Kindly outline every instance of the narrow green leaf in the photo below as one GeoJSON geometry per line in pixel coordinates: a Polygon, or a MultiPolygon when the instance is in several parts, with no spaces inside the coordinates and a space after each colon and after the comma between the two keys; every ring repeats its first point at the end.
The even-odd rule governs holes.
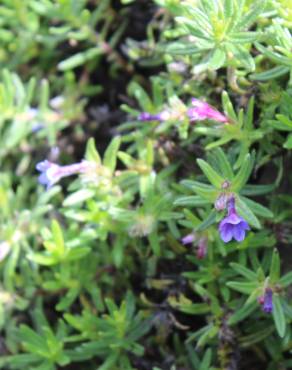
{"type": "Polygon", "coordinates": [[[273,317],[277,331],[280,337],[283,338],[285,334],[286,328],[286,322],[282,305],[280,297],[279,298],[278,294],[273,294],[273,313],[272,311],[273,317]]]}
{"type": "Polygon", "coordinates": [[[226,91],[223,91],[222,96],[222,103],[224,111],[225,114],[234,121],[236,122],[237,120],[237,116],[234,110],[233,106],[229,97],[226,91]]]}
{"type": "Polygon", "coordinates": [[[233,289],[244,294],[248,294],[249,295],[258,287],[258,283],[256,282],[245,282],[231,281],[226,283],[226,285],[232,289],[233,289]]]}
{"type": "Polygon", "coordinates": [[[280,278],[280,260],[279,253],[277,249],[274,249],[271,262],[270,271],[270,280],[272,284],[273,284],[277,283],[280,278]]]}
{"type": "Polygon", "coordinates": [[[212,210],[206,219],[197,227],[196,226],[196,231],[202,231],[206,229],[214,223],[216,222],[216,220],[217,212],[214,210],[212,210]]]}
{"type": "Polygon", "coordinates": [[[237,263],[230,263],[230,266],[237,272],[241,275],[245,277],[249,280],[253,281],[253,282],[257,280],[257,274],[251,270],[237,263]]]}
{"type": "Polygon", "coordinates": [[[247,155],[249,154],[249,144],[248,142],[244,140],[243,142],[242,140],[240,144],[239,142],[239,154],[237,159],[234,165],[233,166],[234,170],[238,170],[243,164],[247,155]]]}
{"type": "Polygon", "coordinates": [[[244,47],[243,44],[236,43],[238,44],[229,43],[229,47],[231,50],[234,56],[234,58],[238,60],[246,69],[250,71],[254,71],[255,69],[255,63],[253,58],[247,48],[244,47]]]}
{"type": "Polygon", "coordinates": [[[80,259],[87,255],[90,251],[91,249],[88,247],[77,247],[70,249],[66,255],[66,260],[71,261],[80,259]]]}
{"type": "Polygon", "coordinates": [[[251,31],[250,32],[246,31],[247,32],[234,32],[229,35],[229,39],[234,43],[240,43],[238,44],[249,43],[254,42],[254,41],[259,39],[261,34],[259,32],[255,32],[251,31]]]}
{"type": "Polygon", "coordinates": [[[286,287],[292,284],[292,271],[290,272],[289,272],[280,278],[279,283],[282,287],[286,287]]]}
{"type": "Polygon", "coordinates": [[[157,233],[156,232],[152,232],[152,233],[148,235],[148,239],[150,243],[150,245],[153,251],[156,256],[160,256],[161,253],[160,244],[159,238],[157,233]]]}
{"type": "Polygon", "coordinates": [[[283,64],[291,68],[291,61],[290,59],[279,54],[266,48],[257,42],[255,42],[255,45],[256,47],[259,51],[270,59],[277,64],[283,64]]]}
{"type": "Polygon", "coordinates": [[[101,159],[96,147],[95,143],[94,138],[90,138],[88,141],[86,146],[85,157],[88,161],[93,161],[97,163],[97,164],[101,164],[101,159]]]}
{"type": "Polygon", "coordinates": [[[40,98],[39,109],[42,111],[46,111],[48,108],[50,93],[49,84],[47,80],[45,79],[44,78],[41,82],[40,98]]]}
{"type": "Polygon", "coordinates": [[[277,114],[276,117],[280,122],[286,126],[287,130],[288,131],[292,130],[292,120],[291,120],[286,116],[283,114],[277,114]]]}
{"type": "Polygon", "coordinates": [[[266,0],[261,0],[259,1],[254,1],[250,4],[252,4],[251,8],[241,19],[238,25],[238,28],[241,29],[248,29],[257,19],[263,12],[264,9],[266,4],[266,0]]]}
{"type": "Polygon", "coordinates": [[[269,81],[277,78],[289,73],[290,69],[288,66],[279,65],[281,66],[277,66],[269,70],[263,72],[255,73],[249,75],[249,79],[251,80],[262,81],[269,81]]]}
{"type": "Polygon", "coordinates": [[[233,191],[236,192],[240,191],[241,189],[246,183],[252,171],[254,162],[254,156],[250,156],[250,154],[247,154],[244,160],[240,169],[233,180],[231,186],[233,191]]]}
{"type": "Polygon", "coordinates": [[[253,333],[240,338],[240,343],[241,347],[246,348],[244,347],[249,347],[256,343],[261,342],[266,338],[268,338],[274,330],[273,324],[272,326],[265,326],[264,328],[253,333]]]}
{"type": "Polygon", "coordinates": [[[58,252],[61,256],[63,254],[65,250],[65,246],[64,241],[62,230],[58,222],[54,219],[52,222],[52,226],[51,226],[53,237],[55,243],[58,248],[58,252]]]}
{"type": "Polygon", "coordinates": [[[269,209],[258,203],[250,199],[241,196],[241,198],[245,203],[253,212],[256,215],[266,218],[273,218],[274,216],[274,215],[269,209]]]}
{"type": "Polygon", "coordinates": [[[222,146],[232,140],[233,140],[233,136],[231,135],[225,134],[227,135],[218,140],[214,141],[206,146],[205,149],[208,150],[222,146]]]}
{"type": "Polygon", "coordinates": [[[63,205],[65,207],[71,206],[84,202],[84,201],[93,197],[95,193],[93,190],[89,189],[82,189],[80,190],[75,192],[71,194],[64,200],[63,205]]]}
{"type": "Polygon", "coordinates": [[[153,105],[149,96],[146,92],[139,84],[135,82],[131,82],[128,87],[128,93],[136,98],[140,105],[142,109],[148,112],[152,113],[153,107],[153,105]]]}
{"type": "Polygon", "coordinates": [[[184,304],[180,304],[173,306],[178,310],[187,314],[195,315],[199,315],[204,314],[210,312],[210,305],[209,305],[205,303],[195,303],[193,304],[188,304],[190,305],[184,304]]]}
{"type": "Polygon", "coordinates": [[[61,297],[57,305],[56,306],[56,310],[59,311],[63,311],[68,309],[72,304],[78,296],[78,295],[80,292],[79,288],[71,288],[73,289],[69,289],[66,294],[61,297]]]}
{"type": "Polygon", "coordinates": [[[247,317],[254,311],[259,307],[258,303],[256,300],[252,302],[251,303],[242,305],[232,314],[228,320],[228,325],[233,325],[243,320],[247,317]]]}
{"type": "Polygon", "coordinates": [[[174,206],[181,206],[196,207],[206,205],[210,202],[204,199],[199,196],[180,196],[173,202],[174,206]]]}
{"type": "Polygon", "coordinates": [[[249,196],[262,195],[267,194],[271,192],[276,188],[276,184],[274,182],[273,184],[265,185],[245,185],[243,189],[239,193],[245,196],[249,196]]]}
{"type": "Polygon", "coordinates": [[[224,64],[226,60],[226,56],[225,52],[221,49],[215,49],[207,62],[209,68],[215,70],[216,70],[222,67],[224,64]]]}
{"type": "Polygon", "coordinates": [[[198,195],[212,203],[217,199],[219,192],[218,194],[218,190],[214,189],[212,186],[202,183],[194,181],[189,180],[185,180],[181,183],[196,192],[198,195]]]}
{"type": "Polygon", "coordinates": [[[110,169],[111,172],[113,173],[116,167],[117,158],[117,154],[121,143],[121,138],[120,136],[116,136],[111,142],[107,148],[104,155],[103,162],[104,166],[110,169]]]}
{"type": "Polygon", "coordinates": [[[254,104],[254,96],[252,96],[249,101],[248,106],[248,107],[245,120],[245,125],[244,125],[247,130],[252,130],[253,128],[253,122],[254,104]]]}
{"type": "Polygon", "coordinates": [[[214,157],[214,158],[218,164],[221,172],[224,177],[229,180],[231,180],[232,179],[234,175],[230,164],[223,150],[220,147],[213,150],[212,153],[214,157]]]}
{"type": "Polygon", "coordinates": [[[85,51],[77,53],[64,60],[58,64],[58,69],[62,71],[70,70],[82,65],[90,60],[91,60],[104,53],[104,50],[100,47],[95,47],[88,49],[85,51]]]}
{"type": "Polygon", "coordinates": [[[224,15],[226,19],[227,20],[233,16],[234,10],[234,4],[233,0],[224,0],[224,15]]]}
{"type": "Polygon", "coordinates": [[[236,209],[240,215],[241,216],[252,226],[258,229],[262,228],[261,227],[261,225],[258,219],[254,214],[250,208],[248,206],[241,198],[242,197],[237,197],[236,202],[236,209]]]}
{"type": "Polygon", "coordinates": [[[284,148],[289,150],[292,149],[292,134],[290,134],[287,139],[283,145],[284,148]]]}
{"type": "Polygon", "coordinates": [[[174,55],[191,55],[193,56],[197,54],[201,54],[202,50],[192,44],[193,43],[187,42],[172,42],[174,43],[170,43],[163,47],[163,46],[158,47],[158,51],[169,54],[174,55]]]}
{"type": "Polygon", "coordinates": [[[211,368],[212,352],[212,351],[209,347],[206,352],[205,352],[202,360],[200,364],[199,370],[204,370],[209,369],[211,368]]]}
{"type": "Polygon", "coordinates": [[[214,185],[217,189],[221,189],[223,182],[224,184],[225,179],[218,174],[207,162],[201,159],[197,159],[197,162],[199,166],[212,185],[214,185]]]}
{"type": "Polygon", "coordinates": [[[33,253],[35,254],[28,255],[27,258],[37,263],[38,264],[46,266],[51,266],[59,263],[61,261],[55,257],[39,253],[33,253]]]}
{"type": "Polygon", "coordinates": [[[146,149],[146,162],[148,166],[153,166],[154,160],[154,148],[153,141],[151,140],[147,140],[146,149]]]}

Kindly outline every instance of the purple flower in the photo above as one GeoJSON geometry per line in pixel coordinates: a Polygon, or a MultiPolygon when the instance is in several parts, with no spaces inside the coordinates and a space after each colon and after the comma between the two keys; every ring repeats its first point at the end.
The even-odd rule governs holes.
{"type": "Polygon", "coordinates": [[[191,234],[187,234],[186,236],[181,239],[182,244],[185,245],[193,243],[196,239],[196,237],[192,232],[191,234]]]}
{"type": "Polygon", "coordinates": [[[193,98],[192,101],[192,107],[188,109],[187,114],[191,122],[192,121],[199,121],[209,119],[220,122],[225,123],[229,122],[228,118],[211,106],[207,103],[203,101],[193,98]]]}
{"type": "Polygon", "coordinates": [[[245,237],[246,230],[250,230],[248,223],[241,217],[237,213],[235,207],[235,200],[233,196],[228,203],[228,215],[220,222],[219,227],[220,236],[222,240],[226,243],[232,240],[232,238],[239,242],[243,241],[245,237]]]}
{"type": "Polygon", "coordinates": [[[45,185],[48,189],[58,182],[61,178],[69,176],[80,173],[85,173],[88,168],[91,162],[86,161],[82,161],[82,162],[65,166],[61,166],[55,163],[51,162],[47,160],[43,160],[45,161],[39,162],[36,166],[36,168],[41,174],[38,179],[40,184],[45,185]]]}
{"type": "Polygon", "coordinates": [[[263,311],[267,313],[271,313],[273,309],[273,292],[271,288],[267,288],[265,289],[264,298],[263,307],[263,311]]]}
{"type": "Polygon", "coordinates": [[[143,121],[161,121],[159,122],[167,121],[170,117],[170,113],[166,110],[156,114],[151,114],[147,112],[143,112],[138,116],[138,120],[143,121]]]}

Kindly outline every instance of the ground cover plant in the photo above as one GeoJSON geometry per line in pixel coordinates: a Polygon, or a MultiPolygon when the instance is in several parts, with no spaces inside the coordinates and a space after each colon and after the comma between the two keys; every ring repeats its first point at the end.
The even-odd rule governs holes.
{"type": "Polygon", "coordinates": [[[292,2],[288,0],[3,0],[0,4],[0,218],[0,278],[0,369],[58,370],[101,370],[283,370],[292,368],[292,261],[291,257],[292,227],[291,159],[292,139],[292,2]]]}

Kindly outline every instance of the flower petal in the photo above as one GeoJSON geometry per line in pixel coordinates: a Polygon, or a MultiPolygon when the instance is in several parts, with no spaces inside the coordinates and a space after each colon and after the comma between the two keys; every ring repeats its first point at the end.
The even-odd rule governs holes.
{"type": "Polygon", "coordinates": [[[47,176],[46,172],[45,172],[41,174],[38,178],[39,183],[42,185],[48,185],[50,181],[49,180],[47,176]]]}
{"type": "Polygon", "coordinates": [[[243,219],[242,220],[240,223],[241,228],[243,228],[245,230],[250,230],[250,227],[247,222],[243,219]]]}
{"type": "Polygon", "coordinates": [[[240,242],[244,240],[245,236],[245,231],[241,226],[241,224],[240,224],[233,226],[233,236],[236,241],[240,242]]]}
{"type": "Polygon", "coordinates": [[[228,219],[228,223],[233,224],[231,225],[236,225],[242,222],[244,220],[235,213],[231,213],[225,218],[228,219]]]}
{"type": "Polygon", "coordinates": [[[226,224],[222,226],[221,230],[219,229],[221,238],[225,243],[229,242],[232,238],[233,234],[233,226],[229,224],[226,224]]]}
{"type": "Polygon", "coordinates": [[[45,161],[42,161],[38,163],[37,162],[36,169],[41,172],[45,171],[49,168],[51,164],[48,160],[43,160],[45,161]]]}

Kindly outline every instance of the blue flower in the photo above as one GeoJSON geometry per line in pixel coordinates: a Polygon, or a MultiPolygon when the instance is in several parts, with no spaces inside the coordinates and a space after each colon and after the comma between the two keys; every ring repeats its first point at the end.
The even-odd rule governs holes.
{"type": "Polygon", "coordinates": [[[62,178],[80,173],[84,173],[92,169],[92,163],[84,160],[79,163],[74,163],[70,165],[65,166],[61,166],[47,160],[43,160],[45,161],[40,162],[36,165],[36,169],[41,172],[41,174],[38,179],[40,184],[45,185],[48,189],[58,182],[62,178]]]}
{"type": "Polygon", "coordinates": [[[263,311],[267,313],[271,313],[273,310],[273,292],[271,288],[266,288],[265,291],[264,296],[263,307],[263,311]]]}
{"type": "Polygon", "coordinates": [[[241,217],[237,213],[235,207],[235,201],[232,197],[229,201],[228,210],[228,215],[220,222],[219,227],[219,231],[221,239],[226,243],[232,240],[232,238],[239,242],[243,241],[245,238],[246,231],[250,229],[248,223],[241,217]]]}
{"type": "Polygon", "coordinates": [[[54,163],[47,160],[43,160],[45,161],[39,162],[36,166],[36,168],[41,174],[38,179],[39,183],[47,187],[47,189],[48,189],[58,182],[62,177],[61,167],[58,165],[54,163]]]}

